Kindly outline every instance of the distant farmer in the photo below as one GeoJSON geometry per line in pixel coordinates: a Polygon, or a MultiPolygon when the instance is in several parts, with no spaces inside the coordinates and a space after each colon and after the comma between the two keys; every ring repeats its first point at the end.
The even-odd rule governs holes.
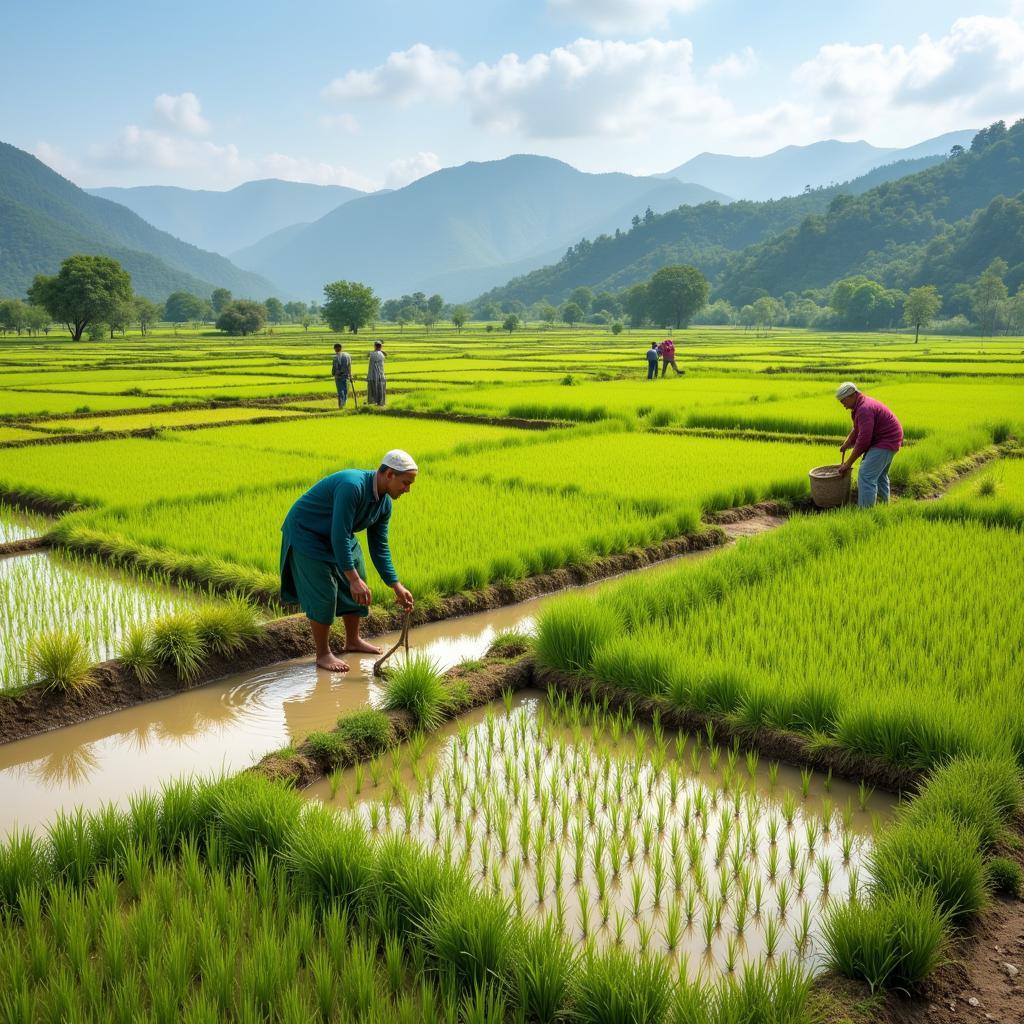
{"type": "Polygon", "coordinates": [[[338,398],[338,408],[344,408],[347,400],[349,382],[352,378],[351,370],[352,366],[351,356],[347,353],[343,352],[341,344],[335,343],[334,348],[334,355],[332,365],[332,374],[335,380],[338,398]]]}
{"type": "Polygon", "coordinates": [[[657,379],[657,375],[659,356],[659,352],[657,343],[652,341],[651,346],[647,351],[646,356],[648,364],[648,371],[647,380],[657,379]]]}
{"type": "Polygon", "coordinates": [[[367,378],[368,403],[383,406],[386,400],[386,384],[384,367],[385,355],[382,349],[383,342],[377,339],[374,343],[374,351],[370,353],[367,378]]]}
{"type": "Polygon", "coordinates": [[[851,411],[853,428],[839,449],[844,459],[839,470],[841,474],[848,473],[858,458],[863,457],[858,476],[858,505],[863,508],[873,507],[877,499],[884,503],[888,502],[890,494],[889,468],[896,453],[902,445],[903,431],[899,420],[883,403],[862,393],[852,382],[843,382],[836,391],[836,397],[844,407],[851,411]],[[845,457],[850,448],[851,454],[845,457]]]}
{"type": "Polygon", "coordinates": [[[346,672],[350,666],[332,653],[329,644],[331,627],[337,615],[342,617],[346,631],[345,651],[379,654],[381,649],[360,638],[360,618],[367,616],[372,597],[367,583],[364,558],[356,534],[365,530],[370,557],[382,580],[393,589],[399,606],[409,611],[413,606],[413,595],[401,584],[391,559],[388,531],[393,501],[409,491],[417,476],[418,466],[408,453],[397,448],[386,453],[377,470],[345,470],[326,476],[295,501],[283,523],[280,565],[282,601],[299,605],[310,620],[316,653],[316,666],[334,672],[346,672]]]}
{"type": "Polygon", "coordinates": [[[662,360],[662,367],[661,376],[664,377],[669,366],[673,368],[677,375],[681,375],[681,372],[676,364],[675,355],[675,347],[672,338],[668,337],[661,342],[659,348],[662,360]]]}

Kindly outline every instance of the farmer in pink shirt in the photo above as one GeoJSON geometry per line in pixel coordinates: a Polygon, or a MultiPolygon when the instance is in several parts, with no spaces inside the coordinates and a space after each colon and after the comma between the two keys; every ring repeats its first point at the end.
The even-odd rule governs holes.
{"type": "Polygon", "coordinates": [[[665,338],[657,348],[662,358],[662,367],[661,376],[664,377],[668,367],[670,364],[678,376],[681,372],[676,364],[674,341],[670,338],[665,338]]]}
{"type": "Polygon", "coordinates": [[[889,468],[896,453],[902,445],[903,430],[896,416],[881,402],[864,394],[851,382],[843,382],[836,391],[836,397],[844,407],[851,411],[853,427],[840,449],[844,460],[840,466],[840,474],[848,473],[858,458],[863,457],[858,477],[858,505],[862,508],[872,507],[878,500],[887,504],[890,495],[889,468]],[[846,458],[847,449],[852,449],[851,454],[846,458]]]}

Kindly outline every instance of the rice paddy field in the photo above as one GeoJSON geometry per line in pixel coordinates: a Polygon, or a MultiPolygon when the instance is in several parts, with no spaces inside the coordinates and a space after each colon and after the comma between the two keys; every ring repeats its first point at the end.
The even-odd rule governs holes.
{"type": "MultiPolygon", "coordinates": [[[[60,338],[0,338],[0,546],[0,682],[0,728],[37,692],[36,715],[63,701],[87,719],[95,663],[129,680],[138,700],[159,672],[173,673],[185,701],[209,657],[247,656],[274,616],[281,522],[295,498],[324,475],[346,467],[373,469],[388,448],[407,448],[422,467],[414,487],[395,504],[389,535],[397,571],[423,607],[505,585],[597,572],[611,555],[642,564],[659,545],[709,529],[713,515],[764,501],[793,515],[762,524],[722,550],[553,599],[527,635],[496,640],[495,660],[466,662],[452,675],[413,655],[368,689],[369,703],[326,730],[296,735],[252,771],[213,782],[169,776],[163,791],[136,790],[126,767],[123,799],[89,815],[72,805],[30,834],[0,821],[0,1020],[607,1022],[744,1024],[914,1018],[952,958],[970,975],[980,951],[975,925],[1013,929],[1021,918],[1024,577],[1024,340],[981,339],[692,328],[675,336],[682,375],[647,381],[644,351],[661,332],[526,327],[511,334],[474,325],[341,337],[353,357],[359,400],[338,411],[329,370],[333,336],[319,327],[235,340],[184,329],[71,346],[60,338]],[[848,378],[899,415],[908,441],[893,463],[891,507],[812,513],[807,471],[835,461],[850,420],[832,394],[848,378]],[[365,408],[364,365],[377,334],[388,352],[389,400],[384,410],[365,408]],[[477,699],[490,673],[526,665],[530,680],[477,699]],[[13,553],[37,536],[55,549],[13,553]],[[302,777],[302,793],[275,779],[302,777]]],[[[995,991],[982,994],[997,1019],[1014,1019],[995,991]]],[[[370,567],[375,604],[394,599],[370,567]]]]}

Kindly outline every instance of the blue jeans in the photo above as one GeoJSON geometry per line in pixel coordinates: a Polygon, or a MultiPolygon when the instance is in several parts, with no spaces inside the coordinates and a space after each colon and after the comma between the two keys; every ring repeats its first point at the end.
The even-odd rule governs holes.
{"type": "Polygon", "coordinates": [[[346,377],[336,376],[335,379],[337,391],[339,408],[344,408],[347,400],[348,380],[346,377]]]}
{"type": "Polygon", "coordinates": [[[655,379],[657,376],[658,368],[658,364],[657,360],[648,360],[648,380],[655,379]]]}
{"type": "Polygon", "coordinates": [[[895,455],[894,451],[877,447],[868,450],[862,459],[858,476],[858,505],[862,508],[869,508],[875,505],[876,499],[883,503],[888,503],[890,495],[890,484],[888,471],[895,455]]]}

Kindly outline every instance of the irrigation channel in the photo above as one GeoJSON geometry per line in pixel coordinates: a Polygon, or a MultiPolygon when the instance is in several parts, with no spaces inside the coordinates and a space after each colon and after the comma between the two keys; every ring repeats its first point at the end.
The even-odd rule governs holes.
{"type": "MultiPolygon", "coordinates": [[[[372,658],[348,656],[352,670],[343,677],[314,669],[308,657],[224,677],[204,686],[0,746],[0,836],[15,828],[41,829],[59,813],[80,806],[89,811],[111,801],[125,807],[133,793],[190,773],[201,776],[244,770],[267,753],[315,730],[332,728],[340,714],[373,702],[378,692],[372,678],[372,658]]],[[[444,668],[483,654],[499,630],[529,628],[536,613],[554,594],[472,615],[416,626],[412,643],[444,668]]],[[[0,558],[0,571],[12,572],[38,562],[38,602],[61,604],[61,588],[70,591],[55,567],[68,565],[48,552],[0,558]]],[[[783,521],[774,516],[759,516],[725,527],[732,538],[772,529],[783,521]]],[[[95,601],[75,602],[87,605],[134,598],[92,594],[95,601]]],[[[654,572],[679,560],[669,559],[639,571],[654,572]]],[[[706,557],[718,548],[678,556],[689,559],[706,557]]],[[[387,649],[398,637],[392,633],[376,640],[387,649]]],[[[104,635],[97,647],[108,648],[113,637],[104,635]]],[[[599,587],[609,581],[604,579],[580,589],[599,587]]],[[[100,575],[93,568],[80,579],[100,575]]],[[[119,574],[107,574],[113,588],[119,574]]],[[[71,623],[81,620],[69,609],[71,623]]]]}

